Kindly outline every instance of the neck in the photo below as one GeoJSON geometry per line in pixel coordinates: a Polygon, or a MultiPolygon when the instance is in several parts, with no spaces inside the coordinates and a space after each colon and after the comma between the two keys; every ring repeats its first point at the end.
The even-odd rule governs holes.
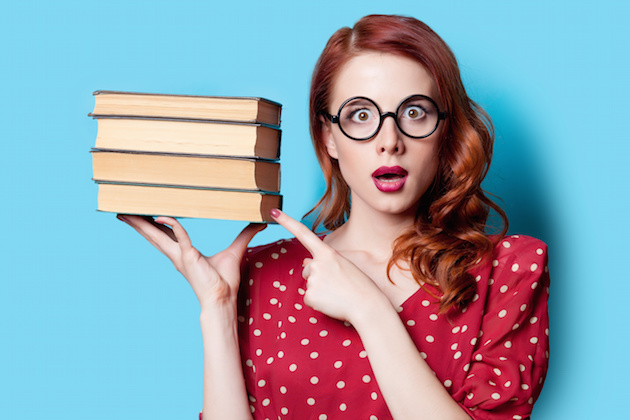
{"type": "Polygon", "coordinates": [[[341,227],[329,235],[329,244],[339,251],[363,251],[373,255],[377,258],[388,260],[391,256],[394,242],[402,232],[414,224],[415,212],[394,215],[381,213],[369,208],[354,205],[346,223],[341,227]]]}

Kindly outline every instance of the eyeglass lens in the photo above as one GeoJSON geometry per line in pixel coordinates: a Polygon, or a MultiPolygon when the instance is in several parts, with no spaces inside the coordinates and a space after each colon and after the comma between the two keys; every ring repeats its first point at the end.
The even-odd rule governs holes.
{"type": "MultiPolygon", "coordinates": [[[[378,131],[382,123],[381,111],[373,101],[367,98],[354,98],[343,105],[339,113],[339,125],[343,132],[351,138],[360,139],[367,139],[373,137],[378,131]]],[[[397,110],[396,119],[399,129],[406,135],[412,137],[423,137],[433,133],[439,121],[438,111],[434,103],[427,97],[416,95],[407,99],[400,104],[397,110]]]]}

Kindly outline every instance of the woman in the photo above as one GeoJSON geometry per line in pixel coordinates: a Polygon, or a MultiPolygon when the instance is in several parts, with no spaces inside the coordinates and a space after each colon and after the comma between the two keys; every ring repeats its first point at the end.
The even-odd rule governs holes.
{"type": "Polygon", "coordinates": [[[314,146],[327,181],[327,189],[317,208],[316,225],[321,224],[330,232],[320,237],[277,209],[271,215],[297,238],[246,250],[248,242],[263,226],[250,224],[225,251],[206,259],[193,247],[184,228],[173,218],[159,217],[154,222],[134,216],[120,216],[169,257],[192,286],[200,302],[205,361],[203,414],[205,418],[386,419],[527,418],[544,382],[548,359],[546,246],[538,240],[522,236],[503,237],[508,225],[503,212],[485,196],[480,186],[490,163],[492,148],[491,124],[484,113],[466,96],[452,51],[430,28],[415,19],[395,16],[366,16],[351,29],[341,28],[329,41],[316,66],[312,80],[310,118],[314,146]],[[485,233],[489,209],[493,209],[505,220],[503,231],[494,237],[485,233]]]}

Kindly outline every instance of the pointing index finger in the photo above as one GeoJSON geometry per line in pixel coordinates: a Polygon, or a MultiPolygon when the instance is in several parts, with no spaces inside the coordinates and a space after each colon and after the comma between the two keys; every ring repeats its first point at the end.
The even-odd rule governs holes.
{"type": "Polygon", "coordinates": [[[277,209],[272,209],[270,213],[276,222],[282,226],[295,236],[298,241],[314,256],[318,253],[329,248],[321,239],[303,224],[277,209]]]}

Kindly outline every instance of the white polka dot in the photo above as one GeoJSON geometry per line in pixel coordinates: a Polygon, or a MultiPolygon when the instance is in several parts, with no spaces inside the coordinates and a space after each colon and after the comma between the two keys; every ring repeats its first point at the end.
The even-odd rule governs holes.
{"type": "Polygon", "coordinates": [[[520,308],[521,312],[524,312],[527,308],[527,304],[522,304],[520,308]]]}
{"type": "Polygon", "coordinates": [[[287,415],[289,412],[288,408],[287,407],[283,407],[281,408],[281,412],[283,415],[287,415]]]}
{"type": "Polygon", "coordinates": [[[266,385],[266,381],[263,379],[262,379],[258,381],[258,386],[260,387],[264,387],[266,385]]]}
{"type": "Polygon", "coordinates": [[[282,351],[278,351],[277,356],[279,358],[283,358],[284,356],[284,352],[282,351]]]}
{"type": "Polygon", "coordinates": [[[325,414],[320,414],[318,420],[327,420],[328,416],[325,414]]]}
{"type": "Polygon", "coordinates": [[[522,420],[522,416],[518,415],[514,415],[513,418],[513,420],[522,420]]]}
{"type": "Polygon", "coordinates": [[[430,343],[433,343],[435,339],[434,338],[432,335],[427,335],[426,337],[426,341],[430,343]]]}
{"type": "Polygon", "coordinates": [[[309,321],[312,324],[316,324],[318,322],[317,318],[313,317],[311,317],[310,316],[309,321]]]}
{"type": "Polygon", "coordinates": [[[346,347],[350,346],[351,342],[351,340],[349,339],[347,339],[342,342],[342,344],[345,348],[346,347]]]}
{"type": "MultiPolygon", "coordinates": [[[[293,275],[294,271],[293,267],[292,269],[289,270],[289,275],[293,275]]],[[[298,291],[300,290],[299,288],[298,291]]]]}
{"type": "Polygon", "coordinates": [[[501,397],[499,393],[494,393],[490,396],[495,400],[499,400],[501,397]]]}
{"type": "Polygon", "coordinates": [[[364,350],[360,352],[359,355],[360,358],[366,358],[367,356],[367,352],[364,350]]]}
{"type": "Polygon", "coordinates": [[[519,267],[519,264],[518,263],[514,263],[511,268],[512,271],[514,272],[518,271],[519,267]]]}
{"type": "Polygon", "coordinates": [[[310,354],[310,358],[312,359],[316,359],[319,355],[318,352],[313,352],[310,354]]]}
{"type": "Polygon", "coordinates": [[[451,380],[448,380],[444,381],[444,386],[447,387],[447,388],[452,386],[452,382],[451,380]]]}
{"type": "Polygon", "coordinates": [[[504,318],[507,314],[507,310],[504,309],[500,311],[498,315],[499,318],[504,318]]]}
{"type": "Polygon", "coordinates": [[[280,335],[280,336],[282,339],[286,338],[286,332],[282,332],[280,335]]]}
{"type": "Polygon", "coordinates": [[[521,389],[526,390],[528,390],[529,389],[529,385],[525,384],[522,384],[521,387],[521,389]]]}
{"type": "Polygon", "coordinates": [[[378,420],[378,419],[375,415],[371,415],[369,420],[378,420]]]}
{"type": "Polygon", "coordinates": [[[262,405],[266,407],[267,406],[270,404],[270,400],[269,398],[265,398],[262,402],[262,405]]]}
{"type": "Polygon", "coordinates": [[[470,344],[473,346],[477,345],[476,344],[478,339],[475,336],[472,340],[471,338],[470,344]]]}
{"type": "Polygon", "coordinates": [[[453,357],[456,361],[458,359],[462,356],[462,352],[461,351],[457,351],[454,355],[453,357]]]}
{"type": "Polygon", "coordinates": [[[271,319],[271,315],[269,313],[265,313],[261,316],[266,320],[270,320],[271,319]]]}
{"type": "Polygon", "coordinates": [[[499,358],[500,361],[506,361],[509,359],[505,358],[507,357],[501,356],[499,358]]]}
{"type": "Polygon", "coordinates": [[[375,392],[372,392],[371,395],[371,399],[375,401],[377,400],[378,396],[379,395],[375,392]]]}
{"type": "Polygon", "coordinates": [[[277,259],[279,258],[279,254],[275,253],[272,253],[271,256],[272,259],[277,259]]]}
{"type": "Polygon", "coordinates": [[[461,332],[463,333],[467,331],[468,327],[469,326],[465,325],[463,326],[462,327],[461,332]]]}
{"type": "Polygon", "coordinates": [[[474,302],[478,300],[479,298],[479,296],[476,292],[472,299],[472,302],[474,302]]]}
{"type": "Polygon", "coordinates": [[[338,369],[344,364],[340,361],[337,361],[332,365],[336,368],[338,369]]]}
{"type": "Polygon", "coordinates": [[[501,293],[505,293],[508,289],[508,286],[506,285],[502,285],[504,286],[501,286],[499,290],[500,290],[501,293]]]}
{"type": "Polygon", "coordinates": [[[524,365],[522,364],[519,365],[519,370],[522,372],[524,372],[526,369],[524,365]]]}
{"type": "Polygon", "coordinates": [[[256,262],[255,265],[256,268],[261,268],[263,265],[263,263],[261,262],[256,262]]]}
{"type": "Polygon", "coordinates": [[[303,295],[305,295],[305,290],[301,288],[298,288],[298,294],[303,295]]]}
{"type": "Polygon", "coordinates": [[[473,393],[468,393],[466,397],[470,400],[471,399],[475,396],[474,395],[473,393]]]}
{"type": "Polygon", "coordinates": [[[510,248],[511,244],[509,242],[505,241],[503,241],[502,244],[505,248],[510,248]]]}
{"type": "Polygon", "coordinates": [[[476,362],[477,361],[481,361],[483,358],[481,354],[477,354],[475,357],[476,362]]]}
{"type": "Polygon", "coordinates": [[[371,381],[371,377],[369,375],[365,375],[362,377],[362,381],[365,383],[369,383],[371,381]]]}
{"type": "Polygon", "coordinates": [[[322,332],[321,330],[319,334],[320,336],[321,337],[326,337],[328,335],[328,331],[326,330],[322,330],[322,332]]]}
{"type": "Polygon", "coordinates": [[[494,279],[492,278],[490,278],[488,282],[489,285],[493,285],[494,283],[494,279]]]}
{"type": "Polygon", "coordinates": [[[481,277],[482,279],[481,275],[477,275],[475,279],[477,283],[478,282],[481,280],[481,277]]]}
{"type": "Polygon", "coordinates": [[[539,255],[543,255],[544,252],[542,248],[538,248],[536,251],[537,254],[539,255]]]}
{"type": "Polygon", "coordinates": [[[415,325],[415,321],[413,320],[409,320],[405,323],[409,326],[413,326],[415,325]]]}
{"type": "Polygon", "coordinates": [[[238,321],[242,323],[245,322],[245,317],[241,316],[238,316],[238,321]]]}
{"type": "Polygon", "coordinates": [[[403,311],[403,308],[401,307],[397,307],[396,310],[399,314],[400,313],[403,311]]]}
{"type": "Polygon", "coordinates": [[[463,368],[464,372],[468,372],[470,368],[470,364],[466,364],[463,368]]]}
{"type": "Polygon", "coordinates": [[[455,343],[451,345],[451,350],[456,350],[458,346],[458,343],[455,343]]]}
{"type": "Polygon", "coordinates": [[[343,381],[338,381],[336,385],[338,389],[343,389],[345,386],[345,382],[343,381]]]}
{"type": "Polygon", "coordinates": [[[492,265],[493,267],[497,267],[499,264],[498,259],[497,261],[496,259],[492,261],[492,265]]]}
{"type": "Polygon", "coordinates": [[[269,302],[271,303],[269,304],[276,305],[278,303],[278,299],[274,298],[271,298],[269,302]]]}
{"type": "Polygon", "coordinates": [[[280,282],[276,280],[276,282],[275,280],[272,284],[272,286],[275,288],[279,288],[280,286],[280,282]]]}
{"type": "Polygon", "coordinates": [[[531,289],[534,290],[537,288],[538,284],[538,282],[534,282],[533,284],[532,282],[531,289]]]}
{"type": "Polygon", "coordinates": [[[347,407],[348,406],[344,403],[341,403],[339,407],[339,410],[342,411],[346,411],[347,407]]]}
{"type": "Polygon", "coordinates": [[[504,344],[505,347],[509,349],[510,348],[512,347],[512,342],[508,340],[508,342],[507,340],[504,344]]]}
{"type": "Polygon", "coordinates": [[[295,372],[297,369],[297,364],[292,364],[289,366],[289,370],[292,372],[295,372]]]}
{"type": "Polygon", "coordinates": [[[537,337],[533,337],[530,339],[530,343],[534,344],[538,343],[538,339],[537,337]]]}
{"type": "Polygon", "coordinates": [[[427,354],[423,352],[420,352],[421,357],[426,360],[427,356],[427,354]]]}
{"type": "Polygon", "coordinates": [[[307,400],[307,404],[311,406],[313,406],[315,403],[315,399],[313,398],[308,398],[307,400]]]}
{"type": "Polygon", "coordinates": [[[493,371],[497,376],[500,376],[502,373],[500,369],[496,368],[494,368],[493,371]]]}
{"type": "Polygon", "coordinates": [[[453,328],[452,331],[453,334],[459,333],[461,329],[459,326],[457,326],[453,328]]]}
{"type": "Polygon", "coordinates": [[[251,287],[253,285],[254,281],[253,279],[249,279],[248,283],[251,287]]]}
{"type": "Polygon", "coordinates": [[[280,253],[284,253],[283,254],[287,252],[287,251],[284,247],[280,249],[280,253]]]}
{"type": "Polygon", "coordinates": [[[309,339],[305,338],[303,339],[302,339],[300,343],[304,346],[308,345],[309,343],[309,339]]]}
{"type": "Polygon", "coordinates": [[[285,386],[281,386],[280,388],[280,392],[283,394],[286,394],[287,392],[287,388],[285,386]]]}
{"type": "Polygon", "coordinates": [[[304,307],[299,303],[295,303],[294,305],[295,309],[300,310],[304,307]]]}
{"type": "Polygon", "coordinates": [[[438,318],[439,317],[435,314],[431,314],[430,316],[429,314],[429,319],[433,321],[436,321],[438,318]]]}
{"type": "Polygon", "coordinates": [[[351,325],[348,321],[344,321],[344,325],[347,327],[351,327],[351,325]]]}
{"type": "Polygon", "coordinates": [[[537,322],[538,320],[539,319],[535,316],[533,317],[531,317],[529,321],[531,323],[529,324],[533,324],[537,322]]]}
{"type": "Polygon", "coordinates": [[[533,272],[537,270],[538,266],[536,263],[534,263],[530,266],[530,270],[533,272]]]}
{"type": "Polygon", "coordinates": [[[256,353],[257,356],[261,356],[263,352],[262,349],[257,349],[255,353],[256,353]]]}
{"type": "Polygon", "coordinates": [[[253,361],[251,359],[247,359],[245,364],[249,367],[252,367],[253,365],[253,361]]]}
{"type": "Polygon", "coordinates": [[[281,285],[279,288],[279,290],[283,292],[287,290],[287,287],[285,285],[281,285]]]}
{"type": "Polygon", "coordinates": [[[528,402],[530,405],[533,404],[534,400],[533,401],[533,397],[530,397],[528,400],[528,402]]]}
{"type": "Polygon", "coordinates": [[[292,316],[289,316],[288,319],[290,323],[294,323],[296,322],[296,318],[292,316]]]}
{"type": "Polygon", "coordinates": [[[520,324],[519,323],[515,323],[512,328],[512,330],[515,330],[519,328],[520,326],[520,324]]]}
{"type": "Polygon", "coordinates": [[[508,388],[509,387],[511,386],[511,381],[508,381],[504,383],[504,387],[508,388]]]}
{"type": "Polygon", "coordinates": [[[316,376],[314,376],[310,378],[310,382],[315,385],[316,384],[319,382],[319,378],[316,376]]]}
{"type": "Polygon", "coordinates": [[[269,357],[266,362],[268,364],[272,364],[274,360],[274,358],[273,357],[269,357]]]}
{"type": "Polygon", "coordinates": [[[424,307],[428,307],[430,304],[431,303],[427,300],[423,300],[421,303],[424,307]]]}

